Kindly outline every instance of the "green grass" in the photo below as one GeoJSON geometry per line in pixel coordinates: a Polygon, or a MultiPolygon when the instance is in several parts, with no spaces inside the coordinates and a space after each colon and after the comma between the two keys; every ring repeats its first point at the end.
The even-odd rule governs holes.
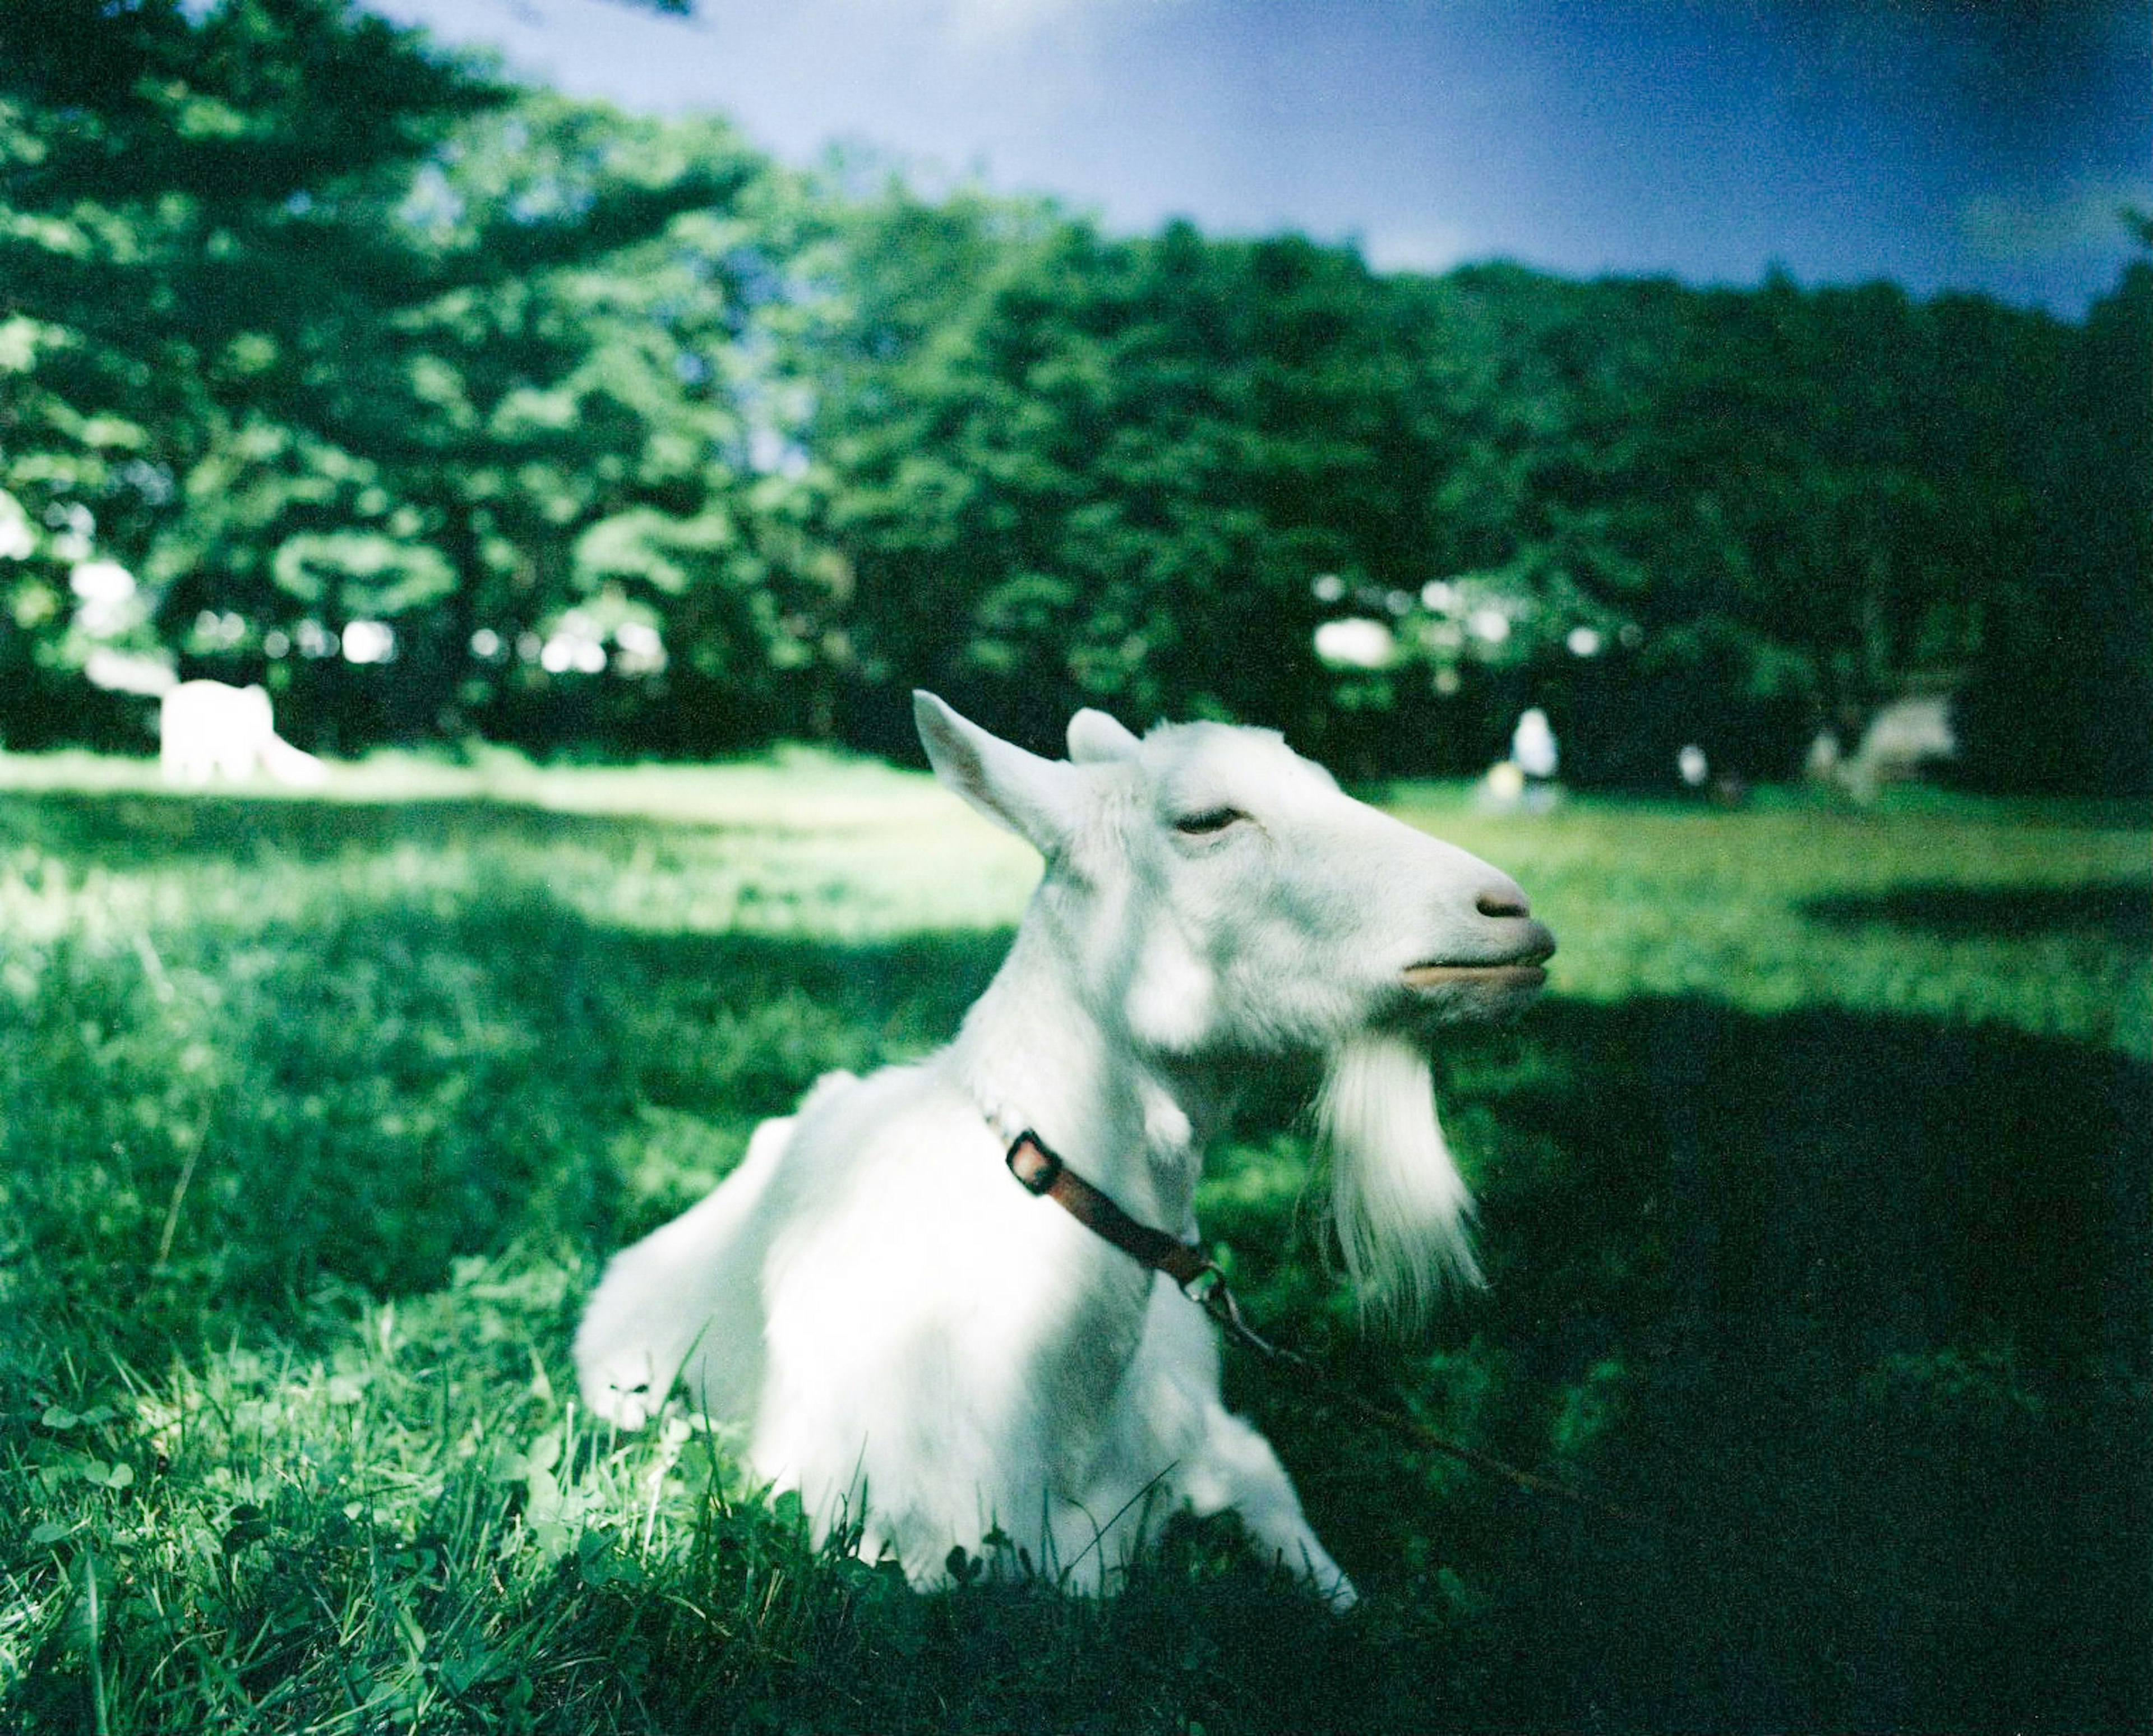
{"type": "Polygon", "coordinates": [[[1240,1552],[1231,1525],[1185,1525],[1107,1601],[990,1579],[934,1598],[803,1533],[689,1428],[618,1438],[578,1411],[567,1347],[579,1301],[606,1252],[696,1199],[820,1071],[915,1054],[943,1040],[993,969],[1036,870],[1027,855],[914,775],[796,753],[715,771],[368,762],[316,795],[167,796],[136,762],[0,758],[0,1728],[38,1731],[1565,1728],[2135,1728],[2153,1719],[2148,1268],[2153,1262],[2153,828],[2138,809],[2009,806],[1911,795],[1871,812],[1789,794],[1733,811],[1580,801],[1539,818],[1478,813],[1462,789],[1394,790],[1398,811],[1513,870],[1563,938],[1551,997],[1518,1029],[1463,1038],[1440,1062],[1446,1117],[1479,1189],[1492,1290],[1410,1347],[1368,1340],[1297,1228],[1306,1155],[1288,1081],[1259,1081],[1204,1204],[1246,1300],[1267,1326],[1451,1435],[1650,1516],[1634,1525],[1486,1479],[1230,1361],[1231,1392],[1280,1445],[1317,1527],[1368,1595],[1342,1621],[1240,1552]]]}

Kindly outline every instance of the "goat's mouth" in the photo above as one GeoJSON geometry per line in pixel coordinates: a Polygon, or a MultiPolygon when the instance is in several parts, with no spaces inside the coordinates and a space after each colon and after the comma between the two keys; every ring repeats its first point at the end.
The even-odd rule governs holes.
{"type": "Polygon", "coordinates": [[[1419,992],[1452,987],[1475,987],[1489,990],[1532,990],[1544,987],[1548,978],[1545,963],[1556,949],[1553,937],[1544,932],[1530,946],[1505,960],[1486,962],[1428,961],[1409,965],[1401,974],[1405,986],[1419,992]]]}
{"type": "Polygon", "coordinates": [[[1535,961],[1499,965],[1465,965],[1422,964],[1406,968],[1402,977],[1407,988],[1427,990],[1454,985],[1476,985],[1504,988],[1537,988],[1544,985],[1548,974],[1544,965],[1535,961]]]}

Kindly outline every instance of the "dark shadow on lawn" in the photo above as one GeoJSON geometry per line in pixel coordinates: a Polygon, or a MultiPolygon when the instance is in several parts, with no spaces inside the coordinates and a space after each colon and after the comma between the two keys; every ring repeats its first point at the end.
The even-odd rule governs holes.
{"type": "Polygon", "coordinates": [[[2153,1071],[2127,1056],[2019,1034],[1820,1011],[1766,1018],[1696,1000],[1642,1000],[1611,1007],[1558,1001],[1449,1051],[1460,1143],[1479,1153],[1489,1296],[1446,1325],[1458,1359],[1430,1367],[1339,1341],[1336,1358],[1361,1385],[1418,1392],[1432,1419],[1510,1459],[1574,1479],[1655,1520],[1640,1527],[1466,1474],[1285,1397],[1237,1365],[1334,1550],[1372,1586],[1451,1567],[1480,1602],[1441,1721],[1549,1728],[2142,1729],[2153,1713],[2153,1464],[2146,1444],[2153,1326],[2153,1071]]]}
{"type": "Polygon", "coordinates": [[[20,843],[115,868],[155,866],[178,861],[262,858],[316,862],[413,844],[439,849],[502,844],[539,848],[563,842],[616,847],[624,855],[652,835],[708,834],[730,829],[724,822],[554,810],[525,802],[474,797],[372,802],[131,790],[100,792],[67,791],[0,793],[0,847],[20,843]]]}
{"type": "Polygon", "coordinates": [[[1768,1345],[1779,1334],[1820,1335],[1857,1358],[1911,1346],[2003,1336],[2044,1360],[2108,1353],[2147,1373],[2148,1224],[2153,1185],[2153,1067],[2115,1051],[2008,1031],[1820,1008],[1763,1017],[1702,1000],[1647,998],[1608,1007],[1555,1001],[1531,1016],[1519,1063],[1498,1064],[1499,1035],[1456,1062],[1468,1085],[1479,1072],[1499,1121],[1563,1154],[1551,1168],[1503,1159],[1488,1182],[1488,1236],[1499,1250],[1514,1214],[1535,1241],[1588,1245],[1609,1212],[1624,1214],[1662,1270],[1654,1311],[1687,1330],[1768,1345]]]}
{"type": "Polygon", "coordinates": [[[2140,879],[2093,883],[2075,887],[1985,889],[1952,885],[1905,887],[1879,894],[1839,894],[1808,900],[1801,907],[1803,915],[1835,926],[1860,927],[1880,924],[1952,939],[2019,935],[2042,931],[2105,934],[2121,943],[2141,946],[2153,938],[2153,876],[2140,879]]]}

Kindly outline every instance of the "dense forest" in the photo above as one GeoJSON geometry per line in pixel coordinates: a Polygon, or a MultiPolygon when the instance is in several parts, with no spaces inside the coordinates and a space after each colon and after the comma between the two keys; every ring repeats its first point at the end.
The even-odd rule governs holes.
{"type": "Polygon", "coordinates": [[[1574,781],[1650,785],[1692,741],[1744,779],[1792,776],[1820,728],[1850,737],[1881,705],[1911,691],[1954,695],[1967,777],[1988,788],[2116,790],[2153,787],[2153,255],[2074,322],[1969,295],[1915,301],[1894,286],[1697,288],[1664,279],[1573,282],[1497,262],[1431,277],[1375,273],[1353,250],[1294,238],[1215,240],[1186,225],[1126,237],[1044,201],[918,191],[873,167],[801,172],[766,159],[719,118],[656,121],[520,89],[336,0],[41,1],[0,17],[0,745],[150,746],[158,682],[199,675],[269,687],[285,734],[317,749],[491,740],[594,756],[710,756],[789,736],[900,751],[915,684],[1037,744],[1074,705],[1269,722],[1354,772],[1453,772],[1485,766],[1527,704],[1552,715],[1574,781]]]}

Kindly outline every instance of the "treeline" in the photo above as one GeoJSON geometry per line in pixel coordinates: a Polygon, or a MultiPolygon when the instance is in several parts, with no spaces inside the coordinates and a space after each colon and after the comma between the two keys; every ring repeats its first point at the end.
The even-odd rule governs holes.
{"type": "Polygon", "coordinates": [[[2140,790],[2152,783],[2153,265],[2140,262],[2077,323],[1968,296],[1916,303],[1894,288],[1696,289],[1667,280],[1572,283],[1503,265],[1428,277],[1374,274],[1352,251],[1293,239],[1219,242],[1185,226],[1123,239],[1043,203],[918,193],[860,172],[802,176],[761,158],[720,120],[645,120],[512,88],[335,0],[43,0],[0,19],[0,742],[145,746],[162,671],[267,684],[294,740],[346,753],[384,741],[507,740],[546,751],[705,756],[789,736],[901,749],[915,684],[1042,746],[1071,707],[1265,720],[1356,771],[1471,771],[1500,753],[1521,707],[1549,710],[1575,781],[1659,782],[1688,741],[1744,778],[1790,775],[1821,727],[1850,738],[1879,705],[1912,688],[1955,692],[1970,775],[1994,787],[2140,790]]]}

